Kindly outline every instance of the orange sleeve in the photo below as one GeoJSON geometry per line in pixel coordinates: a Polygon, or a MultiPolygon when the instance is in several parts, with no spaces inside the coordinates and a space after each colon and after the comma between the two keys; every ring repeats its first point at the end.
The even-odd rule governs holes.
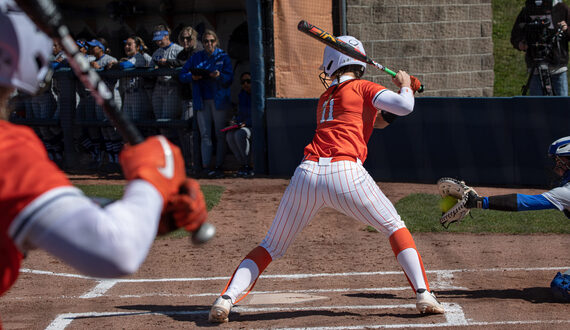
{"type": "Polygon", "coordinates": [[[373,105],[374,98],[378,93],[379,92],[386,89],[387,88],[383,86],[370,81],[364,80],[360,80],[361,83],[360,86],[362,96],[365,102],[365,107],[375,109],[373,105]]]}
{"type": "Polygon", "coordinates": [[[0,167],[3,171],[0,175],[0,217],[0,228],[2,233],[6,233],[13,219],[32,201],[44,193],[54,188],[64,186],[70,186],[71,184],[63,172],[49,159],[43,144],[31,129],[1,121],[0,126],[0,167]]]}

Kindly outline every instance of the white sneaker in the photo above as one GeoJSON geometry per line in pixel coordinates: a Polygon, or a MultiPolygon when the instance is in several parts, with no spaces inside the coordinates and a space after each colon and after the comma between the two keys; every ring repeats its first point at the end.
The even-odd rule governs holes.
{"type": "Polygon", "coordinates": [[[444,310],[443,306],[439,303],[434,294],[424,289],[417,289],[417,298],[416,307],[419,312],[423,314],[443,314],[444,310]]]}
{"type": "Polygon", "coordinates": [[[217,298],[212,306],[210,311],[208,321],[215,323],[223,323],[228,322],[228,318],[230,311],[233,306],[231,299],[228,295],[224,295],[217,298]]]}

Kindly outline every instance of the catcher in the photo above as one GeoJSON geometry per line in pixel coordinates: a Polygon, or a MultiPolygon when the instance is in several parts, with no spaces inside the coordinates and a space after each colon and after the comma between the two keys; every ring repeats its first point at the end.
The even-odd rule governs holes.
{"type": "Polygon", "coordinates": [[[180,150],[161,136],[153,137],[135,146],[127,146],[119,157],[127,182],[123,198],[103,207],[87,197],[77,188],[73,186],[63,172],[50,160],[42,143],[30,128],[7,122],[7,104],[13,91],[17,88],[31,94],[38,92],[41,80],[46,76],[52,42],[11,0],[0,0],[0,53],[4,57],[0,64],[0,169],[0,295],[7,291],[17,279],[22,259],[32,249],[43,249],[86,275],[107,278],[133,274],[144,261],[157,233],[165,233],[175,228],[182,227],[190,231],[196,230],[207,218],[204,198],[196,181],[185,177],[184,163],[180,150]]]}
{"type": "MultiPolygon", "coordinates": [[[[440,178],[437,183],[439,192],[442,197],[451,196],[458,199],[457,203],[443,214],[440,220],[441,224],[446,228],[452,223],[461,221],[472,208],[487,209],[503,211],[526,211],[550,209],[557,209],[563,212],[570,220],[570,135],[556,140],[548,147],[548,157],[552,159],[554,163],[553,171],[561,179],[558,187],[538,195],[527,195],[517,193],[485,197],[479,196],[475,190],[461,181],[451,178],[440,178]]],[[[551,283],[551,287],[555,295],[563,300],[570,301],[570,269],[563,274],[558,273],[551,283]]]]}

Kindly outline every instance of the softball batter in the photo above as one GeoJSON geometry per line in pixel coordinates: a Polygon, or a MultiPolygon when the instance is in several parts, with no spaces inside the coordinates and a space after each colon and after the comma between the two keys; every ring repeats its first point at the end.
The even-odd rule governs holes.
{"type": "MultiPolygon", "coordinates": [[[[320,97],[317,109],[317,126],[315,135],[311,143],[305,147],[303,161],[297,168],[283,196],[272,224],[261,244],[252,250],[240,264],[222,293],[213,304],[209,316],[210,322],[227,322],[231,307],[245,296],[241,294],[254,285],[259,276],[271,261],[281,257],[297,236],[322,207],[330,207],[375,228],[387,236],[397,259],[417,297],[416,307],[420,313],[443,313],[444,309],[431,292],[421,258],[410,233],[394,207],[362,165],[367,156],[367,144],[374,128],[384,128],[398,116],[403,116],[413,112],[414,98],[409,75],[401,70],[392,81],[400,88],[399,95],[380,85],[360,78],[364,73],[366,64],[344,55],[327,46],[324,51],[321,77],[327,89],[320,97]],[[329,88],[326,81],[332,81],[329,88]]],[[[354,46],[364,53],[362,43],[354,37],[341,35],[340,39],[354,46]]]]}

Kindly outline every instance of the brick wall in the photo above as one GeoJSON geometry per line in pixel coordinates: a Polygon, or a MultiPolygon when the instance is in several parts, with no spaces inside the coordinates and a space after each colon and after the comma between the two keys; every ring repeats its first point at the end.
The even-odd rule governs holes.
{"type": "MultiPolygon", "coordinates": [[[[367,54],[379,63],[394,71],[401,69],[419,78],[425,86],[425,92],[417,96],[486,97],[493,96],[493,80],[492,8],[489,0],[347,0],[347,33],[360,39],[364,44],[367,54]]],[[[387,74],[368,66],[365,78],[392,88],[391,77],[387,74]]]]}

